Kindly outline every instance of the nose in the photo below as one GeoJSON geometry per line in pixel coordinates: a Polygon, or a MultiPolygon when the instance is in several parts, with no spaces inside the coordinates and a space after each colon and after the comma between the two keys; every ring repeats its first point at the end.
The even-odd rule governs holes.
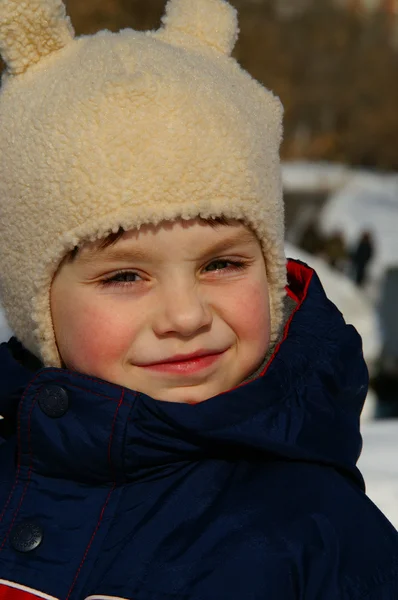
{"type": "Polygon", "coordinates": [[[207,328],[211,325],[213,317],[212,312],[208,303],[196,286],[192,285],[176,284],[170,285],[167,290],[163,290],[158,303],[158,309],[153,324],[153,330],[158,335],[177,334],[184,337],[189,337],[195,334],[202,329],[207,328]]]}

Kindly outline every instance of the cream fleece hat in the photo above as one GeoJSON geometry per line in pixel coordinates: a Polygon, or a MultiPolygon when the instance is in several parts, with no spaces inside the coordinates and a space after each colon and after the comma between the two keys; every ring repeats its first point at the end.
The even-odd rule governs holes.
{"type": "Polygon", "coordinates": [[[160,30],[140,33],[129,28],[116,34],[106,31],[76,39],[62,0],[0,0],[0,52],[7,66],[0,95],[0,295],[10,324],[18,339],[48,366],[61,366],[50,313],[50,288],[55,272],[66,253],[84,242],[102,238],[122,227],[126,230],[165,220],[219,217],[240,219],[252,228],[262,244],[270,287],[272,336],[275,340],[281,324],[286,271],[285,267],[283,210],[279,150],[282,133],[282,108],[279,100],[246,73],[231,56],[238,32],[236,12],[225,0],[169,0],[160,30]]]}

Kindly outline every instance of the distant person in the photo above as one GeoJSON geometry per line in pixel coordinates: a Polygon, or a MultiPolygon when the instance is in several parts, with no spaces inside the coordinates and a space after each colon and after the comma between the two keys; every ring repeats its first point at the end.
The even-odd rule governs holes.
{"type": "Polygon", "coordinates": [[[0,291],[6,314],[18,340],[0,345],[0,411],[11,424],[0,441],[0,599],[101,600],[396,600],[398,595],[398,533],[366,495],[364,482],[356,465],[362,445],[359,422],[369,380],[360,336],[328,299],[314,270],[301,262],[285,260],[281,174],[282,107],[279,100],[244,71],[231,55],[239,31],[235,9],[223,0],[169,0],[163,25],[157,32],[105,32],[76,40],[60,0],[0,0],[0,45],[8,73],[0,93],[0,291]]]}
{"type": "Polygon", "coordinates": [[[348,255],[347,250],[346,244],[343,233],[340,231],[336,231],[327,238],[325,242],[324,250],[324,254],[327,261],[330,266],[340,271],[344,271],[346,264],[348,255]]]}
{"type": "Polygon", "coordinates": [[[354,281],[358,286],[362,286],[366,283],[368,274],[368,266],[374,255],[374,244],[372,235],[370,231],[363,232],[357,245],[354,249],[351,255],[351,261],[354,281]]]}
{"type": "Polygon", "coordinates": [[[319,255],[323,251],[324,245],[324,239],[320,231],[319,226],[316,219],[311,219],[304,229],[300,238],[299,243],[299,247],[310,254],[315,255],[319,255]]]}

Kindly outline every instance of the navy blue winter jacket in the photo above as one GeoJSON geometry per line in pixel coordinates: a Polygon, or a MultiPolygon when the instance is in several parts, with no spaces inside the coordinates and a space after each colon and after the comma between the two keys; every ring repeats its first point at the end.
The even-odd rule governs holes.
{"type": "Polygon", "coordinates": [[[398,533],[364,494],[363,480],[355,465],[362,447],[358,420],[368,385],[359,336],[327,299],[316,275],[308,268],[292,261],[289,265],[289,296],[298,303],[285,328],[284,337],[261,375],[249,383],[194,406],[157,401],[134,391],[67,370],[48,368],[32,371],[8,343],[0,347],[1,394],[0,411],[5,416],[0,454],[0,599],[23,600],[38,598],[65,600],[103,599],[162,600],[398,600],[398,533]]]}

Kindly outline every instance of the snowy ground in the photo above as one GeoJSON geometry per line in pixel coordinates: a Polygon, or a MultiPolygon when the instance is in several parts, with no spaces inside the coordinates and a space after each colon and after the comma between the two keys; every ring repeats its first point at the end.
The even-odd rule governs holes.
{"type": "Polygon", "coordinates": [[[364,442],[363,451],[358,465],[365,479],[368,495],[394,525],[398,529],[398,420],[396,421],[375,421],[363,424],[362,431],[364,442]]]}

